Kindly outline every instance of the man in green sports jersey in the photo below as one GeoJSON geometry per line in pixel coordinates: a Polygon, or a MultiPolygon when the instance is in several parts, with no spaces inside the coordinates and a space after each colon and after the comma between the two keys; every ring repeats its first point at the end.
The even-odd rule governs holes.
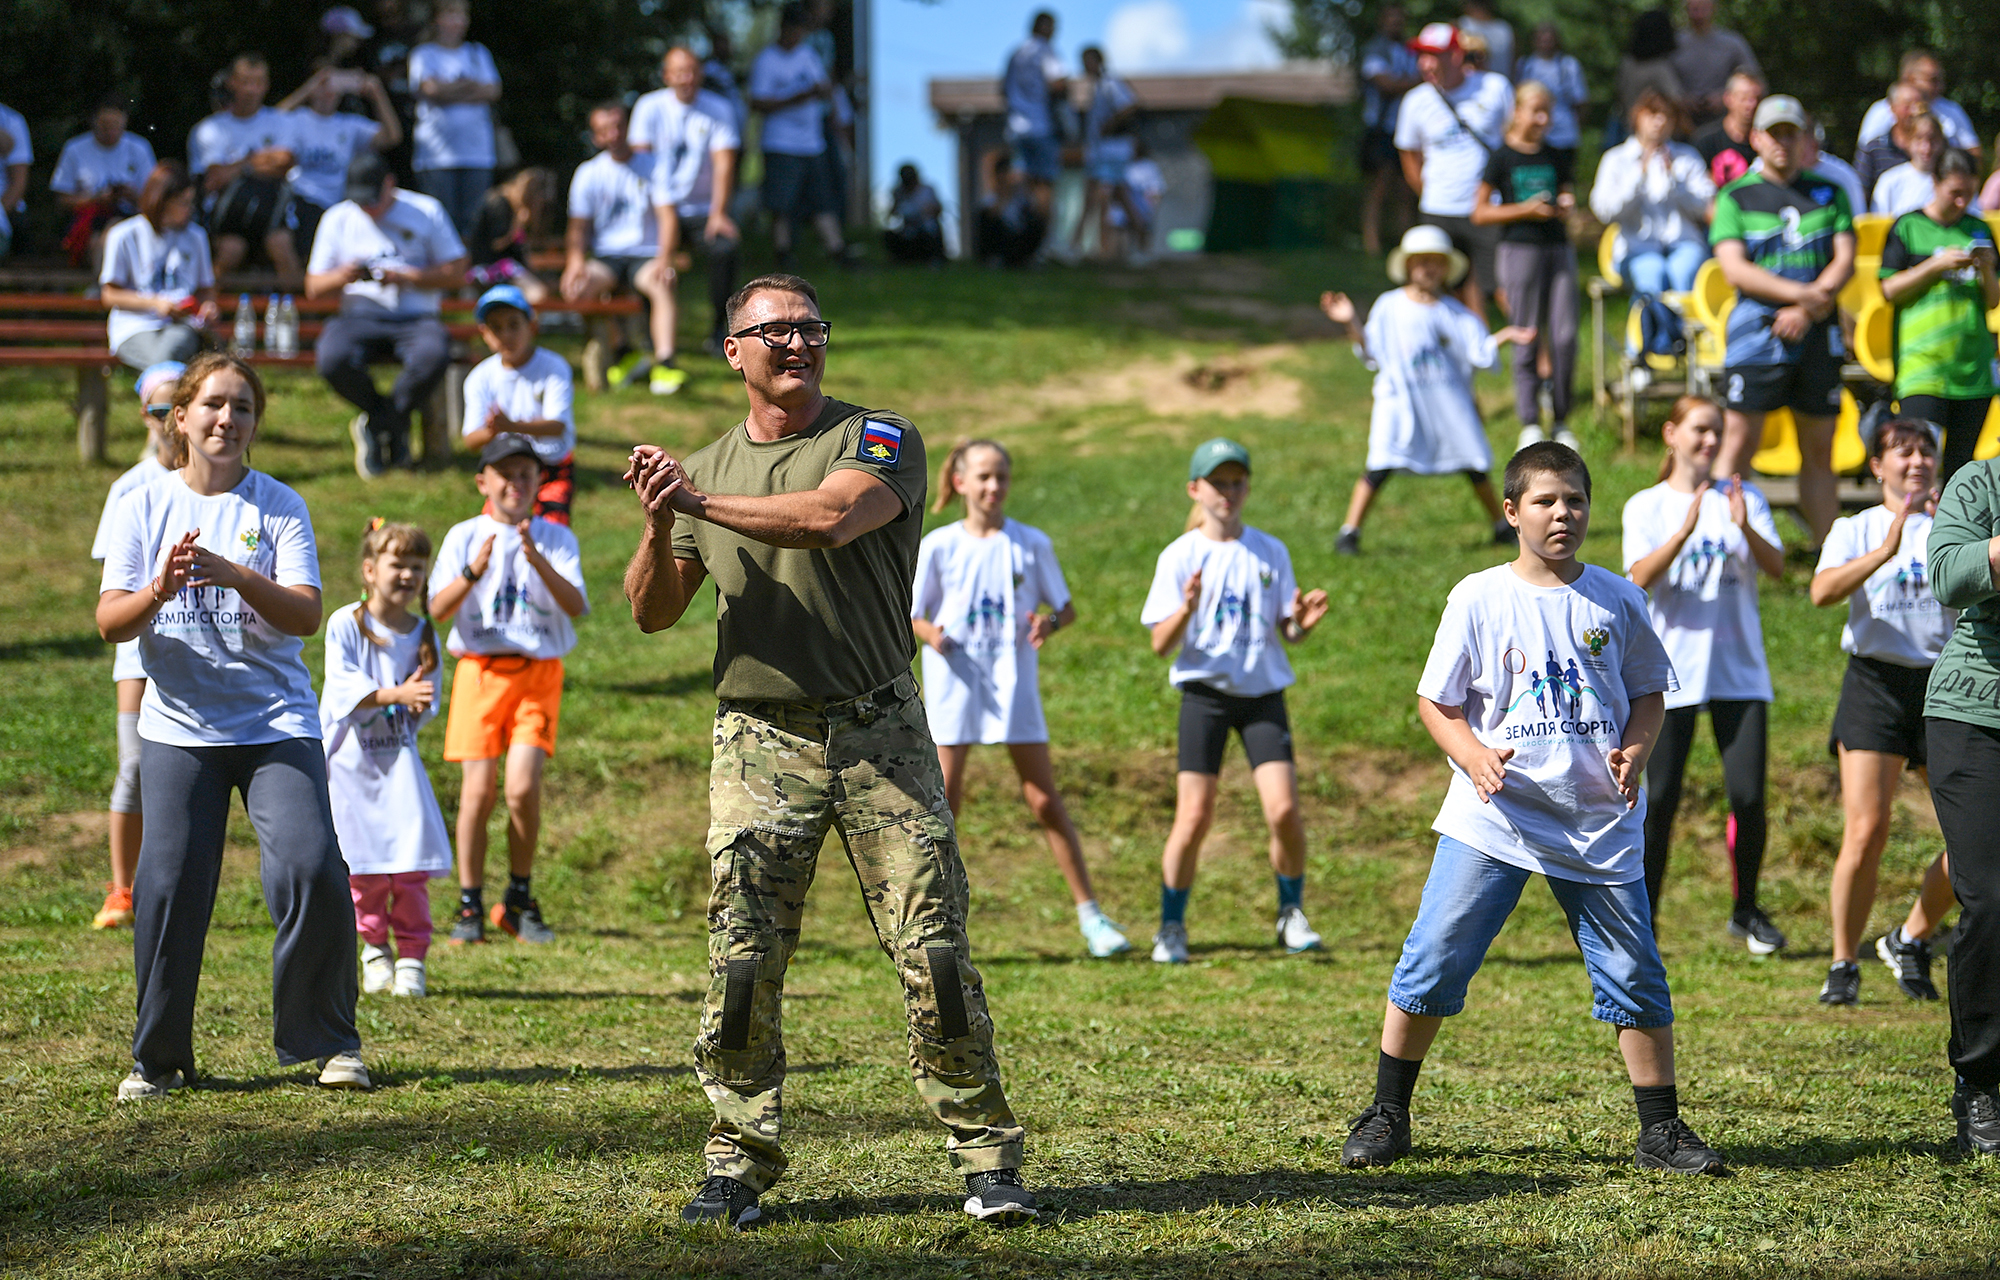
{"type": "Polygon", "coordinates": [[[1800,451],[1799,506],[1817,546],[1839,513],[1836,484],[1831,467],[1831,444],[1839,402],[1844,351],[1836,316],[1836,298],[1853,273],[1856,249],[1849,199],[1835,182],[1800,167],[1801,141],[1809,121],[1797,98],[1775,94],[1759,103],[1750,136],[1764,167],[1726,186],[1716,197],[1710,239],[1726,279],[1739,293],[1726,325],[1725,435],[1715,462],[1715,475],[1732,476],[1745,469],[1761,435],[1765,413],[1788,406],[1796,421],[1800,451]]]}
{"type": "Polygon", "coordinates": [[[1933,421],[1945,433],[1938,478],[1940,490],[1959,468],[1970,462],[1996,392],[1995,340],[1986,323],[1987,313],[2000,303],[2000,281],[1995,278],[1995,241],[1984,219],[1969,211],[1978,183],[1977,163],[1968,152],[1947,148],[1935,165],[1933,197],[1926,205],[1899,218],[1886,236],[1880,266],[1884,296],[1895,309],[1895,386],[1900,415],[1933,421]]]}

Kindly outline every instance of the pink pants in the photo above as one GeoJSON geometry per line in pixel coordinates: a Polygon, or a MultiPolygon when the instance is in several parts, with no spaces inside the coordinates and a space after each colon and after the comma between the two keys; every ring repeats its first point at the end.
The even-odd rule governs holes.
{"type": "Polygon", "coordinates": [[[418,871],[392,874],[350,874],[350,887],[356,915],[356,931],[369,945],[386,946],[393,925],[399,959],[422,959],[426,956],[433,930],[428,891],[429,872],[418,871]]]}

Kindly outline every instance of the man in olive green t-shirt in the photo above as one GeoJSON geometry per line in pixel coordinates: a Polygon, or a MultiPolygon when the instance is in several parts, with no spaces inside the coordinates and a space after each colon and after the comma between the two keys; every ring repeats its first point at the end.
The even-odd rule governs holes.
{"type": "Polygon", "coordinates": [[[1036,1199],[1019,1184],[1024,1134],[1007,1104],[992,1051],[993,1030],[966,936],[967,886],[937,756],[910,667],[915,641],[908,621],[926,485],[923,442],[908,420],[829,399],[820,390],[830,329],[806,280],[775,274],[749,281],[729,303],[725,355],[744,378],[750,414],[723,438],[679,461],[651,445],[634,449],[627,477],[648,517],[624,583],[636,623],[648,634],[674,625],[705,578],[714,578],[718,595],[717,715],[709,833],[711,982],[695,1047],[697,1073],[717,1113],[705,1151],[708,1179],[682,1216],[738,1229],[761,1219],[756,1199],[783,1174],[781,997],[818,851],[830,829],[840,832],[880,941],[904,981],[912,1071],[920,1096],[951,1133],[947,1152],[967,1178],[966,1212],[1001,1225],[1033,1219],[1036,1199]]]}

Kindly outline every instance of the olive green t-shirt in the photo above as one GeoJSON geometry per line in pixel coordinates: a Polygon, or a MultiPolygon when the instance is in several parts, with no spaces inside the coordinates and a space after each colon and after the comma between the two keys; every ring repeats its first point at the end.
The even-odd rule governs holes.
{"type": "Polygon", "coordinates": [[[815,490],[832,472],[853,469],[878,477],[896,493],[904,509],[899,517],[837,549],[776,548],[706,521],[677,518],[671,539],[675,558],[699,560],[718,590],[718,642],[714,665],[716,692],[722,699],[814,703],[845,701],[869,693],[908,671],[916,646],[909,620],[926,489],[926,457],[920,434],[905,418],[829,399],[817,420],[805,431],[768,443],[752,441],[741,423],[682,463],[693,485],[702,492],[757,497],[815,490]]]}

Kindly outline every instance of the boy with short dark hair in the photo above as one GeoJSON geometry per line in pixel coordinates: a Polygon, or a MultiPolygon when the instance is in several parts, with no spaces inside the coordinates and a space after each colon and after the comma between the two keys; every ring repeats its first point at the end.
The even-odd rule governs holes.
{"type": "Polygon", "coordinates": [[[1590,475],[1579,455],[1552,440],[1517,452],[1505,473],[1503,511],[1520,538],[1517,560],[1468,576],[1452,590],[1419,686],[1419,714],[1454,770],[1435,828],[1441,837],[1417,916],[1390,984],[1374,1102],[1355,1119],[1341,1157],[1348,1167],[1386,1166],[1410,1151],[1409,1105],[1421,1063],[1444,1019],[1463,1010],[1467,987],[1532,873],[1542,873],[1564,911],[1594,989],[1592,1017],[1617,1027],[1641,1122],[1636,1164],[1679,1173],[1721,1173],[1724,1162],[1679,1117],[1674,1078],[1671,998],[1653,933],[1643,865],[1643,766],[1664,719],[1664,693],[1676,685],[1673,669],[1648,619],[1645,594],[1626,579],[1575,558],[1589,523],[1590,475]]]}
{"type": "Polygon", "coordinates": [[[477,484],[486,506],[480,515],[454,526],[442,541],[430,581],[430,612],[437,623],[453,622],[446,648],[460,659],[453,675],[444,759],[462,763],[464,779],[457,830],[461,906],[450,939],[455,944],[484,942],[483,886],[487,822],[501,793],[503,757],[511,879],[504,900],[491,910],[492,924],[525,943],[554,940],[531,892],[532,865],[539,832],[542,767],[554,751],[563,685],[563,657],[576,643],[571,620],[589,612],[577,541],[568,528],[532,514],[543,471],[531,437],[510,431],[493,437],[481,452],[477,484]]]}
{"type": "Polygon", "coordinates": [[[526,435],[543,467],[532,514],[564,526],[570,525],[574,486],[573,453],[576,434],[573,412],[573,378],[565,359],[537,344],[539,321],[520,287],[506,283],[486,290],[474,310],[483,340],[494,353],[468,373],[464,386],[463,441],[468,447],[483,448],[502,433],[526,435]]]}

